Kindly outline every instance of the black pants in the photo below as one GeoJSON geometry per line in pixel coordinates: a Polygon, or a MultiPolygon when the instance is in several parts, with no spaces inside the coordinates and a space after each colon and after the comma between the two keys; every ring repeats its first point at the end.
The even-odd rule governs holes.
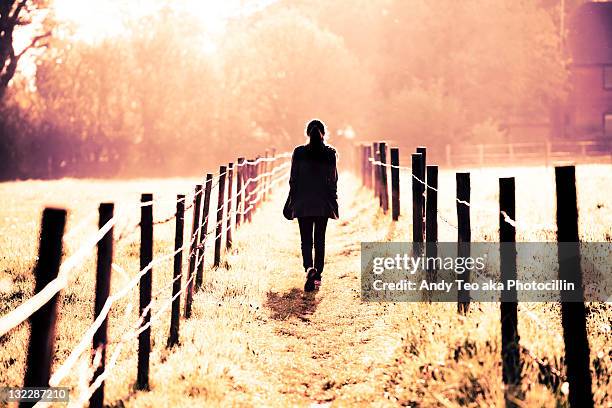
{"type": "Polygon", "coordinates": [[[314,266],[320,274],[323,270],[324,266],[325,248],[325,235],[328,218],[324,217],[309,216],[307,217],[300,217],[298,218],[301,240],[301,248],[304,268],[307,269],[314,266]],[[313,243],[314,245],[314,264],[313,261],[313,243]]]}

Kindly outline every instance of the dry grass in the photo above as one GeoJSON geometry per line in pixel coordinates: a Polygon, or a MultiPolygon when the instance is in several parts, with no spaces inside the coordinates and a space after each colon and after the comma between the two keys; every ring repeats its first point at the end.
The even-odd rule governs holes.
{"type": "MultiPolygon", "coordinates": [[[[113,406],[280,406],[317,404],[379,406],[502,406],[499,304],[474,304],[466,319],[455,314],[455,304],[376,304],[359,302],[360,241],[410,240],[410,189],[406,175],[402,184],[403,217],[396,225],[378,211],[367,191],[359,190],[351,175],[341,175],[341,219],[328,226],[327,262],[321,291],[314,295],[304,295],[297,227],[280,216],[284,189],[235,235],[235,244],[222,268],[210,271],[208,256],[204,289],[195,295],[193,318],[181,322],[181,346],[168,351],[165,347],[169,321],[168,313],[153,326],[153,351],[151,369],[151,392],[135,392],[133,386],[136,375],[136,341],[127,342],[107,387],[106,402],[113,406]]],[[[42,203],[55,202],[73,209],[69,217],[71,225],[93,212],[99,201],[137,202],[140,192],[152,192],[171,201],[164,208],[155,207],[156,219],[171,214],[173,194],[191,190],[191,180],[108,182],[67,180],[55,182],[2,183],[0,192],[7,202],[0,210],[1,245],[0,276],[0,310],[3,314],[32,295],[31,269],[36,253],[36,237],[42,203]]],[[[563,347],[558,304],[520,304],[519,329],[524,360],[525,406],[566,406],[563,382],[563,347]]],[[[510,170],[517,178],[517,219],[527,224],[551,224],[549,231],[518,228],[518,240],[554,240],[554,178],[551,170],[522,168],[510,170]]],[[[94,261],[93,255],[74,275],[73,283],[63,292],[57,332],[55,368],[64,361],[92,320],[94,261]]],[[[606,188],[610,182],[610,166],[585,166],[577,169],[582,239],[590,241],[611,240],[612,220],[606,188]]],[[[610,324],[612,313],[608,304],[590,305],[588,318],[594,385],[598,407],[612,405],[610,324]]],[[[496,240],[497,178],[501,169],[472,172],[473,240],[496,240]],[[476,207],[490,210],[476,214],[476,207]]],[[[22,382],[28,333],[26,324],[0,339],[0,385],[18,385],[22,382]]],[[[116,341],[137,318],[138,294],[136,288],[128,299],[118,303],[111,314],[109,339],[116,341]]],[[[117,245],[115,259],[131,277],[138,271],[138,233],[117,245]]],[[[454,173],[440,172],[440,213],[453,222],[454,218],[454,173]]],[[[173,222],[155,228],[155,255],[168,253],[173,245],[173,222]]],[[[75,398],[87,373],[87,355],[61,384],[72,386],[75,398]]],[[[168,283],[172,274],[170,261],[154,269],[154,292],[168,283]]],[[[67,256],[94,227],[94,219],[86,229],[67,240],[67,256]]],[[[455,241],[456,230],[440,221],[440,241],[455,241]]],[[[116,292],[128,279],[115,271],[111,288],[116,292]]],[[[125,209],[135,223],[138,210],[125,209]]],[[[108,348],[111,355],[117,346],[114,341],[108,348]]]]}

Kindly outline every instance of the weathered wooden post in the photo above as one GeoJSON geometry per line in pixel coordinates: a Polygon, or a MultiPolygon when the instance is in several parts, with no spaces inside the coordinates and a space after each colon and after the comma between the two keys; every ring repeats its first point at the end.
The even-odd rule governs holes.
{"type": "Polygon", "coordinates": [[[411,157],[412,159],[412,205],[413,209],[412,213],[413,223],[413,242],[424,242],[424,232],[423,217],[422,217],[424,205],[422,183],[418,180],[423,180],[423,176],[421,172],[423,168],[421,162],[423,156],[419,153],[413,153],[411,157]]]}
{"type": "MultiPolygon", "coordinates": [[[[589,408],[594,406],[590,368],[590,349],[587,335],[585,302],[578,301],[568,302],[566,291],[561,291],[561,308],[563,332],[569,389],[569,400],[571,407],[585,407],[589,408]]],[[[577,295],[584,299],[582,284],[582,272],[580,262],[576,184],[574,166],[561,166],[555,168],[557,214],[556,219],[558,229],[559,265],[559,278],[574,283],[573,298],[577,295]]]]}
{"type": "Polygon", "coordinates": [[[390,148],[391,172],[391,178],[392,200],[392,220],[397,221],[400,215],[400,191],[399,150],[398,148],[390,148]]]}
{"type": "Polygon", "coordinates": [[[427,199],[426,192],[427,194],[426,185],[427,181],[426,168],[426,147],[422,146],[418,146],[416,149],[416,153],[421,153],[421,164],[422,168],[420,173],[422,176],[421,180],[424,181],[420,185],[423,203],[422,208],[422,213],[421,215],[423,219],[423,232],[424,240],[426,232],[425,230],[426,204],[427,199]]]}
{"type": "MultiPolygon", "coordinates": [[[[95,290],[94,313],[94,322],[101,313],[110,293],[111,275],[111,271],[113,256],[113,227],[98,241],[97,248],[96,285],[95,290]]],[[[91,381],[92,383],[105,371],[107,336],[108,315],[93,335],[93,355],[95,358],[96,353],[100,353],[100,359],[91,381]]],[[[102,203],[99,207],[99,228],[103,227],[113,218],[114,206],[112,203],[102,203]]],[[[90,407],[103,407],[104,399],[104,383],[103,381],[90,397],[90,407]]]]}
{"type": "Polygon", "coordinates": [[[214,258],[214,266],[215,268],[220,266],[221,254],[221,248],[224,224],[223,219],[223,214],[226,170],[226,166],[220,166],[219,175],[220,173],[219,185],[218,189],[217,210],[215,241],[214,258]]]}
{"type": "Polygon", "coordinates": [[[202,208],[200,212],[201,216],[199,223],[200,228],[198,234],[198,246],[196,260],[196,268],[195,289],[198,290],[201,288],[203,281],[203,271],[205,263],[205,252],[208,229],[208,225],[210,206],[210,200],[212,188],[212,179],[213,175],[211,173],[207,173],[204,186],[204,199],[201,204],[202,208]]]}
{"type": "Polygon", "coordinates": [[[254,172],[254,168],[251,162],[255,160],[252,159],[247,161],[246,168],[245,167],[246,173],[246,178],[245,182],[247,186],[245,193],[245,197],[244,206],[246,211],[245,216],[247,221],[250,222],[252,221],[252,211],[253,209],[251,205],[252,201],[252,194],[254,190],[254,181],[252,181],[254,172]]]}
{"type": "Polygon", "coordinates": [[[172,298],[171,317],[170,328],[167,347],[170,348],[179,343],[180,315],[180,302],[181,280],[183,252],[181,249],[183,245],[184,223],[185,195],[177,195],[175,225],[175,242],[174,246],[175,252],[173,262],[173,275],[172,298]]]}
{"type": "Polygon", "coordinates": [[[263,174],[265,175],[262,181],[263,190],[262,197],[262,201],[266,201],[268,196],[267,187],[268,189],[269,181],[269,177],[268,173],[269,165],[268,159],[269,155],[269,150],[265,148],[264,156],[264,160],[262,163],[263,174]]]}
{"type": "Polygon", "coordinates": [[[515,178],[499,178],[499,195],[500,213],[499,217],[500,231],[500,259],[501,281],[504,285],[501,298],[501,328],[503,381],[506,386],[505,397],[507,406],[516,406],[512,401],[518,397],[521,372],[519,349],[519,341],[517,307],[517,293],[515,288],[508,289],[508,281],[517,279],[516,260],[516,231],[514,225],[506,221],[506,216],[515,221],[515,178]]]}
{"type": "MultiPolygon", "coordinates": [[[[426,165],[426,177],[428,182],[426,206],[426,257],[437,257],[438,228],[437,217],[437,200],[438,178],[438,165],[426,165]]],[[[430,282],[435,282],[437,279],[437,272],[434,267],[431,269],[427,268],[427,277],[430,282]]]]}
{"type": "Polygon", "coordinates": [[[380,178],[379,165],[374,163],[379,160],[379,156],[380,152],[379,149],[378,142],[372,142],[372,160],[371,165],[372,167],[373,187],[375,198],[379,200],[379,206],[380,204],[380,178]]]}
{"type": "Polygon", "coordinates": [[[185,309],[184,314],[185,318],[190,318],[191,314],[193,295],[193,291],[194,283],[192,278],[195,272],[198,241],[197,235],[198,235],[200,223],[202,184],[199,184],[195,186],[194,194],[193,213],[192,227],[190,239],[191,240],[189,258],[188,272],[186,284],[185,309]]]}
{"type": "Polygon", "coordinates": [[[254,172],[255,188],[256,194],[252,197],[254,206],[253,209],[255,212],[259,209],[260,203],[258,199],[261,193],[261,186],[262,188],[261,178],[258,177],[261,173],[261,168],[262,162],[258,160],[262,157],[258,155],[256,158],[257,162],[254,167],[254,172]]]}
{"type": "MultiPolygon", "coordinates": [[[[233,207],[233,180],[234,164],[229,162],[228,167],[227,190],[227,200],[226,235],[226,248],[229,249],[232,247],[232,223],[233,217],[232,213],[233,207]]],[[[266,158],[269,152],[266,149],[266,158]]],[[[266,181],[267,184],[267,178],[266,181]]]]}
{"type": "Polygon", "coordinates": [[[389,205],[388,201],[388,191],[387,168],[387,149],[386,142],[379,142],[380,160],[382,164],[380,165],[381,183],[381,198],[380,200],[382,209],[385,214],[388,212],[389,205]]]}
{"type": "MultiPolygon", "coordinates": [[[[470,193],[471,189],[470,182],[470,173],[456,173],[456,205],[458,225],[458,248],[457,246],[458,257],[466,258],[470,256],[471,250],[471,231],[470,208],[470,193]]],[[[470,303],[470,291],[463,288],[458,291],[458,302],[457,307],[458,313],[465,315],[468,312],[470,303]]],[[[470,282],[470,271],[467,267],[462,279],[466,282],[470,282]]]]}
{"type": "MultiPolygon", "coordinates": [[[[151,349],[151,329],[149,324],[151,317],[151,310],[149,306],[151,302],[152,280],[153,269],[151,268],[140,277],[140,293],[139,314],[142,318],[142,323],[140,327],[149,326],[139,333],[138,358],[138,369],[136,387],[139,390],[149,390],[149,361],[151,349]]],[[[141,236],[140,261],[140,270],[147,268],[153,260],[153,194],[142,194],[141,199],[141,203],[150,203],[141,205],[141,220],[140,224],[141,236]]]]}
{"type": "MultiPolygon", "coordinates": [[[[58,292],[47,303],[32,314],[29,320],[31,329],[29,341],[24,387],[48,387],[53,359],[57,310],[58,292]]],[[[34,272],[36,281],[34,292],[39,293],[58,275],[62,252],[62,240],[66,218],[66,211],[62,209],[44,208],[42,218],[38,259],[34,272]]],[[[29,403],[22,403],[26,407],[29,403]]]]}
{"type": "Polygon", "coordinates": [[[237,229],[240,224],[243,218],[242,212],[244,209],[244,205],[243,200],[244,194],[242,190],[243,189],[244,173],[244,158],[240,156],[237,160],[237,166],[236,189],[236,202],[235,225],[237,229]]]}

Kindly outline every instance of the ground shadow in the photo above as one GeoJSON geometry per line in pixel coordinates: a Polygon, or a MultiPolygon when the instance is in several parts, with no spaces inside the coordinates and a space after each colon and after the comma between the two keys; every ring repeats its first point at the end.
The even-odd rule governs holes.
{"type": "Polygon", "coordinates": [[[302,289],[296,288],[292,288],[291,290],[283,294],[270,291],[267,294],[267,299],[264,307],[271,309],[271,317],[276,320],[285,320],[290,317],[305,318],[315,312],[320,300],[317,297],[317,292],[305,293],[302,289]]]}

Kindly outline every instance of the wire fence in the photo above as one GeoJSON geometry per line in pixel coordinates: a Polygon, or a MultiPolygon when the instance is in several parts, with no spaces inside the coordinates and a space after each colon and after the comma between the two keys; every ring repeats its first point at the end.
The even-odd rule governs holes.
{"type": "MultiPolygon", "coordinates": [[[[33,296],[0,318],[0,338],[29,319],[36,318],[42,313],[47,313],[47,307],[59,292],[72,283],[70,272],[82,264],[98,245],[98,268],[100,267],[101,245],[106,238],[111,237],[113,229],[121,221],[125,221],[125,225],[112,245],[117,245],[148,224],[145,218],[136,223],[126,220],[129,210],[149,208],[157,204],[177,204],[177,212],[150,222],[150,226],[166,224],[173,221],[182,224],[185,211],[194,209],[194,225],[190,237],[174,250],[153,258],[133,276],[128,276],[124,268],[115,262],[108,263],[111,269],[119,273],[127,279],[120,288],[106,297],[102,306],[92,322],[79,338],[76,345],[69,353],[67,358],[50,375],[50,361],[46,362],[48,366],[46,385],[58,386],[69,376],[85,352],[89,351],[96,336],[105,331],[110,312],[119,300],[126,298],[140,284],[142,289],[143,278],[152,273],[153,268],[179,256],[187,249],[187,259],[195,258],[195,262],[187,271],[183,269],[153,294],[149,293],[149,302],[141,307],[138,319],[130,325],[131,329],[124,333],[118,341],[114,341],[115,347],[107,365],[100,350],[94,350],[89,371],[93,376],[87,388],[80,391],[77,399],[71,402],[71,406],[82,406],[98,392],[117,364],[122,347],[130,341],[148,331],[181,296],[192,290],[197,276],[195,272],[203,266],[206,243],[211,240],[217,243],[233,229],[239,228],[238,217],[250,217],[276,186],[288,178],[291,154],[287,152],[269,157],[265,156],[250,160],[241,160],[207,180],[206,190],[201,188],[176,200],[160,199],[148,199],[128,206],[117,212],[75,250],[73,254],[60,264],[54,278],[37,290],[33,296]],[[219,200],[216,205],[216,222],[207,229],[212,214],[199,206],[200,195],[214,189],[219,190],[219,200]],[[186,282],[177,290],[173,290],[184,277],[186,282]],[[227,175],[236,182],[226,185],[225,180],[227,175]],[[204,213],[202,217],[196,216],[196,209],[204,213]],[[178,213],[178,203],[183,206],[182,213],[178,213]],[[170,295],[166,295],[170,287],[174,288],[170,295]]],[[[84,219],[63,236],[67,238],[73,238],[94,220],[93,215],[84,219]]],[[[100,399],[91,399],[90,406],[100,406],[100,399]]],[[[27,366],[27,370],[40,370],[40,367],[27,366]]],[[[45,237],[41,231],[41,252],[45,237]]],[[[132,308],[132,302],[127,305],[126,312],[132,308]]],[[[44,362],[36,362],[45,367],[44,362]]],[[[37,274],[37,286],[40,278],[37,274]]],[[[28,382],[26,374],[25,387],[28,382]]],[[[45,404],[40,401],[37,406],[45,404]]]]}
{"type": "MultiPolygon", "coordinates": [[[[499,220],[499,243],[516,243],[516,229],[530,230],[534,229],[557,232],[557,242],[574,245],[571,254],[579,259],[578,215],[575,170],[574,166],[555,166],[557,225],[517,222],[515,214],[515,177],[499,178],[499,210],[472,204],[470,197],[471,193],[470,172],[456,172],[456,194],[457,224],[453,223],[438,210],[438,165],[426,165],[427,149],[419,146],[410,157],[412,162],[410,167],[399,165],[399,148],[393,147],[388,152],[386,142],[356,145],[355,173],[361,177],[362,185],[372,190],[384,214],[389,211],[389,193],[391,197],[391,217],[394,222],[399,220],[400,208],[400,175],[409,172],[412,189],[412,242],[429,244],[412,246],[419,256],[431,256],[427,253],[437,254],[438,234],[438,219],[457,230],[457,256],[470,255],[471,231],[470,212],[495,214],[499,220]],[[388,168],[391,173],[391,183],[388,183],[388,168]],[[390,152],[390,163],[386,161],[390,152]]],[[[523,361],[526,355],[544,372],[562,382],[567,380],[569,384],[569,401],[571,406],[593,406],[589,353],[584,296],[579,297],[583,301],[568,300],[561,290],[561,320],[564,334],[565,358],[561,364],[573,368],[565,373],[520,345],[518,333],[518,302],[516,292],[506,289],[501,299],[501,351],[505,401],[521,400],[515,390],[520,390],[523,361]]],[[[561,260],[569,255],[559,247],[559,279],[571,277],[573,284],[582,288],[582,275],[579,264],[576,268],[561,260]]],[[[500,257],[501,282],[517,278],[517,264],[516,253],[500,257]]],[[[467,316],[470,304],[470,291],[458,290],[457,299],[457,312],[467,316]]],[[[533,311],[523,305],[523,314],[541,330],[548,333],[550,329],[533,311]]],[[[478,270],[472,268],[462,278],[470,282],[470,272],[481,275],[478,270]]],[[[427,280],[436,275],[428,270],[427,280]]]]}

